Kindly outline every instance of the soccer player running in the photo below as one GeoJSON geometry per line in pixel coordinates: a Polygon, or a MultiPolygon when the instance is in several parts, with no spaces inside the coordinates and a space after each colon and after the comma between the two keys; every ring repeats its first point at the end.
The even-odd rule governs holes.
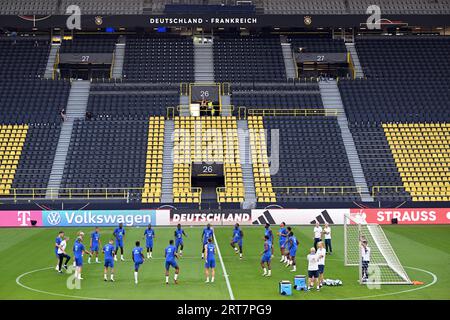
{"type": "Polygon", "coordinates": [[[294,235],[292,231],[289,234],[289,239],[288,237],[289,245],[289,265],[293,266],[292,267],[291,272],[295,272],[296,270],[296,254],[298,247],[299,243],[297,239],[294,235]]]}
{"type": "Polygon", "coordinates": [[[308,264],[308,290],[311,290],[313,287],[315,283],[318,292],[320,289],[318,281],[318,258],[316,254],[316,250],[313,246],[310,250],[310,254],[307,256],[308,264]]]}
{"type": "Polygon", "coordinates": [[[144,232],[144,237],[146,241],[147,257],[147,259],[152,258],[152,254],[154,241],[155,237],[155,232],[152,228],[151,224],[149,224],[147,229],[144,232]]]}
{"type": "Polygon", "coordinates": [[[73,249],[75,261],[75,278],[79,280],[83,280],[82,276],[81,276],[83,264],[83,254],[86,253],[90,255],[91,255],[91,252],[85,249],[85,247],[83,243],[83,238],[80,234],[75,242],[73,246],[73,249]]]}
{"type": "Polygon", "coordinates": [[[271,263],[272,251],[271,249],[272,245],[271,243],[268,235],[264,235],[264,250],[261,255],[262,255],[261,262],[261,266],[263,270],[263,276],[271,277],[271,263]]]}
{"type": "Polygon", "coordinates": [[[208,242],[208,239],[213,238],[214,234],[214,232],[210,224],[206,224],[208,225],[203,229],[202,236],[202,259],[204,259],[205,251],[205,247],[208,242]]]}
{"type": "Polygon", "coordinates": [[[271,254],[272,258],[274,256],[273,247],[273,233],[270,227],[270,225],[271,224],[267,223],[265,225],[265,236],[268,236],[268,239],[271,245],[271,254]]]}
{"type": "Polygon", "coordinates": [[[243,232],[240,228],[239,224],[237,222],[233,230],[233,234],[232,239],[230,244],[231,246],[234,250],[237,255],[238,251],[240,255],[240,259],[242,259],[243,255],[243,232]],[[235,246],[238,245],[239,249],[235,246]]]}
{"type": "Polygon", "coordinates": [[[208,242],[205,246],[205,267],[206,281],[204,282],[208,283],[210,282],[209,277],[209,272],[211,269],[211,283],[213,283],[215,278],[215,267],[216,263],[215,258],[215,245],[212,238],[208,238],[208,242]]]}
{"type": "Polygon", "coordinates": [[[174,233],[175,239],[175,244],[177,254],[179,249],[180,249],[179,254],[181,258],[183,250],[184,249],[184,245],[183,236],[186,237],[187,237],[186,233],[184,231],[181,227],[181,224],[178,224],[176,229],[174,233]]]}
{"type": "MultiPolygon", "coordinates": [[[[90,249],[93,255],[95,252],[95,261],[96,263],[100,263],[98,259],[99,249],[101,246],[99,229],[97,226],[92,234],[91,232],[90,245],[90,249]]],[[[91,256],[89,256],[88,260],[88,264],[92,263],[91,262],[91,256]]]]}
{"type": "Polygon", "coordinates": [[[279,239],[280,252],[281,256],[280,262],[285,263],[283,262],[287,262],[287,258],[285,254],[285,247],[288,234],[286,227],[285,222],[283,222],[280,224],[280,228],[278,233],[279,239]]]}
{"type": "Polygon", "coordinates": [[[114,257],[115,253],[114,248],[114,243],[113,239],[110,239],[108,243],[103,247],[104,259],[104,281],[107,281],[108,268],[110,271],[110,279],[113,283],[114,281],[114,257]]]}
{"type": "Polygon", "coordinates": [[[118,249],[120,248],[121,254],[121,261],[124,261],[123,253],[124,253],[123,247],[125,235],[125,230],[123,227],[123,223],[119,223],[119,227],[114,230],[113,235],[114,236],[116,240],[116,245],[115,252],[116,254],[114,258],[116,262],[117,260],[118,249]]]}
{"type": "Polygon", "coordinates": [[[60,242],[58,246],[57,252],[58,260],[58,264],[57,269],[59,273],[62,273],[62,268],[66,269],[67,271],[67,265],[69,261],[71,258],[66,252],[65,250],[67,245],[67,241],[70,239],[66,237],[63,237],[60,242]],[[63,261],[65,258],[65,262],[63,265],[63,261]]]}
{"type": "Polygon", "coordinates": [[[313,232],[314,232],[314,247],[317,252],[317,243],[321,241],[322,235],[322,231],[323,231],[321,226],[320,226],[319,222],[316,222],[313,232]]]}
{"type": "Polygon", "coordinates": [[[55,248],[54,250],[57,261],[55,269],[57,271],[59,271],[59,264],[60,258],[58,252],[61,243],[64,237],[64,233],[63,231],[59,231],[58,235],[55,240],[55,248]]]}
{"type": "Polygon", "coordinates": [[[136,241],[135,244],[135,248],[133,248],[132,253],[132,259],[134,263],[134,274],[135,284],[138,284],[138,273],[140,265],[144,262],[144,259],[143,248],[140,247],[140,241],[136,241]]]}
{"type": "Polygon", "coordinates": [[[323,284],[324,273],[325,263],[325,258],[327,253],[325,247],[324,249],[324,244],[323,242],[319,242],[318,245],[318,249],[316,254],[318,257],[318,263],[319,283],[319,287],[321,288],[323,284]]]}
{"type": "Polygon", "coordinates": [[[174,245],[174,240],[170,240],[169,242],[169,246],[165,248],[165,267],[166,271],[165,272],[165,276],[166,284],[170,283],[169,282],[170,267],[172,267],[175,269],[174,282],[176,284],[178,284],[178,277],[180,269],[176,261],[177,257],[178,259],[178,255],[176,252],[176,248],[174,245]]]}

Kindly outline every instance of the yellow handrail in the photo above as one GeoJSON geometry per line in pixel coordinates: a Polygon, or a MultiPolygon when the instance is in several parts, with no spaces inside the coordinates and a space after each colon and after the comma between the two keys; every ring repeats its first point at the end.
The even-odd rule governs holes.
{"type": "Polygon", "coordinates": [[[317,193],[324,195],[341,195],[352,194],[356,193],[361,194],[363,188],[355,186],[286,186],[284,187],[272,187],[273,191],[280,190],[286,190],[287,194],[295,190],[299,190],[306,196],[312,193],[312,192],[317,193]]]}
{"type": "Polygon", "coordinates": [[[338,116],[338,109],[276,109],[272,108],[268,109],[261,108],[257,109],[247,109],[247,116],[330,116],[334,117],[338,116]]]}
{"type": "Polygon", "coordinates": [[[406,191],[406,190],[405,186],[373,186],[372,189],[372,195],[373,197],[377,196],[378,193],[384,189],[392,190],[392,189],[396,192],[402,191],[406,191]]]}
{"type": "Polygon", "coordinates": [[[145,189],[142,187],[128,187],[126,188],[50,188],[11,188],[9,194],[4,194],[0,195],[0,198],[13,198],[15,202],[19,199],[23,200],[28,199],[41,199],[49,195],[53,198],[57,198],[63,200],[78,199],[76,200],[87,199],[127,199],[130,193],[142,193],[145,189]]]}

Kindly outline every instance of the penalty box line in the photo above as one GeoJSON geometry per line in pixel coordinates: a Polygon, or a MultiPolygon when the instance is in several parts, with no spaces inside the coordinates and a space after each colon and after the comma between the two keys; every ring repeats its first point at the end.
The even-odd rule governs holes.
{"type": "Polygon", "coordinates": [[[217,251],[219,258],[226,282],[226,283],[231,301],[232,300],[236,300],[235,299],[232,289],[231,284],[229,280],[229,276],[226,270],[226,268],[221,254],[218,242],[214,233],[213,238],[214,236],[214,241],[216,245],[217,251]]]}

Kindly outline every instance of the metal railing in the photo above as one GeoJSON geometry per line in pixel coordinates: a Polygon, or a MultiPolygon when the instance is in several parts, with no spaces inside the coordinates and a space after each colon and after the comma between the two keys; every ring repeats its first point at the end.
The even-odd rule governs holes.
{"type": "MultiPolygon", "coordinates": [[[[272,108],[268,109],[261,108],[259,109],[247,109],[246,114],[248,116],[325,116],[338,117],[338,109],[276,109],[272,108]]],[[[246,108],[244,107],[239,107],[239,111],[241,112],[241,108],[246,108]]]]}
{"type": "MultiPolygon", "coordinates": [[[[217,201],[219,205],[222,203],[237,202],[235,201],[226,201],[228,200],[237,198],[240,196],[236,196],[228,195],[226,193],[227,188],[225,187],[217,187],[216,189],[217,201]],[[225,201],[221,201],[221,198],[225,199],[225,201]]],[[[242,192],[244,195],[244,188],[242,188],[242,192]]]]}
{"type": "Polygon", "coordinates": [[[355,186],[296,186],[298,187],[290,186],[284,187],[272,187],[273,191],[284,192],[288,195],[296,191],[296,196],[323,195],[347,195],[362,194],[362,188],[355,186]]]}
{"type": "Polygon", "coordinates": [[[0,194],[0,198],[18,200],[33,200],[44,199],[48,195],[51,197],[48,199],[71,200],[85,200],[89,199],[91,200],[98,199],[96,200],[109,199],[127,199],[134,198],[136,194],[144,192],[144,188],[140,187],[134,188],[59,188],[13,188],[9,189],[9,194],[0,194]]]}
{"type": "Polygon", "coordinates": [[[371,195],[372,193],[372,197],[378,197],[380,192],[385,191],[393,191],[397,193],[400,192],[407,192],[405,187],[403,186],[374,186],[373,185],[371,195]]]}

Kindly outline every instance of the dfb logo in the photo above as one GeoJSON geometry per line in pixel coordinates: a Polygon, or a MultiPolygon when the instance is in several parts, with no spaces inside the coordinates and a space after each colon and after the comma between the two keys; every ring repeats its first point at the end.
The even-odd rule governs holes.
{"type": "Polygon", "coordinates": [[[60,224],[61,220],[61,214],[60,216],[59,212],[50,212],[47,216],[47,220],[50,225],[55,225],[53,226],[60,224]]]}
{"type": "Polygon", "coordinates": [[[20,224],[20,226],[27,226],[29,225],[31,213],[28,211],[20,211],[17,213],[18,217],[18,221],[20,224]]]}

